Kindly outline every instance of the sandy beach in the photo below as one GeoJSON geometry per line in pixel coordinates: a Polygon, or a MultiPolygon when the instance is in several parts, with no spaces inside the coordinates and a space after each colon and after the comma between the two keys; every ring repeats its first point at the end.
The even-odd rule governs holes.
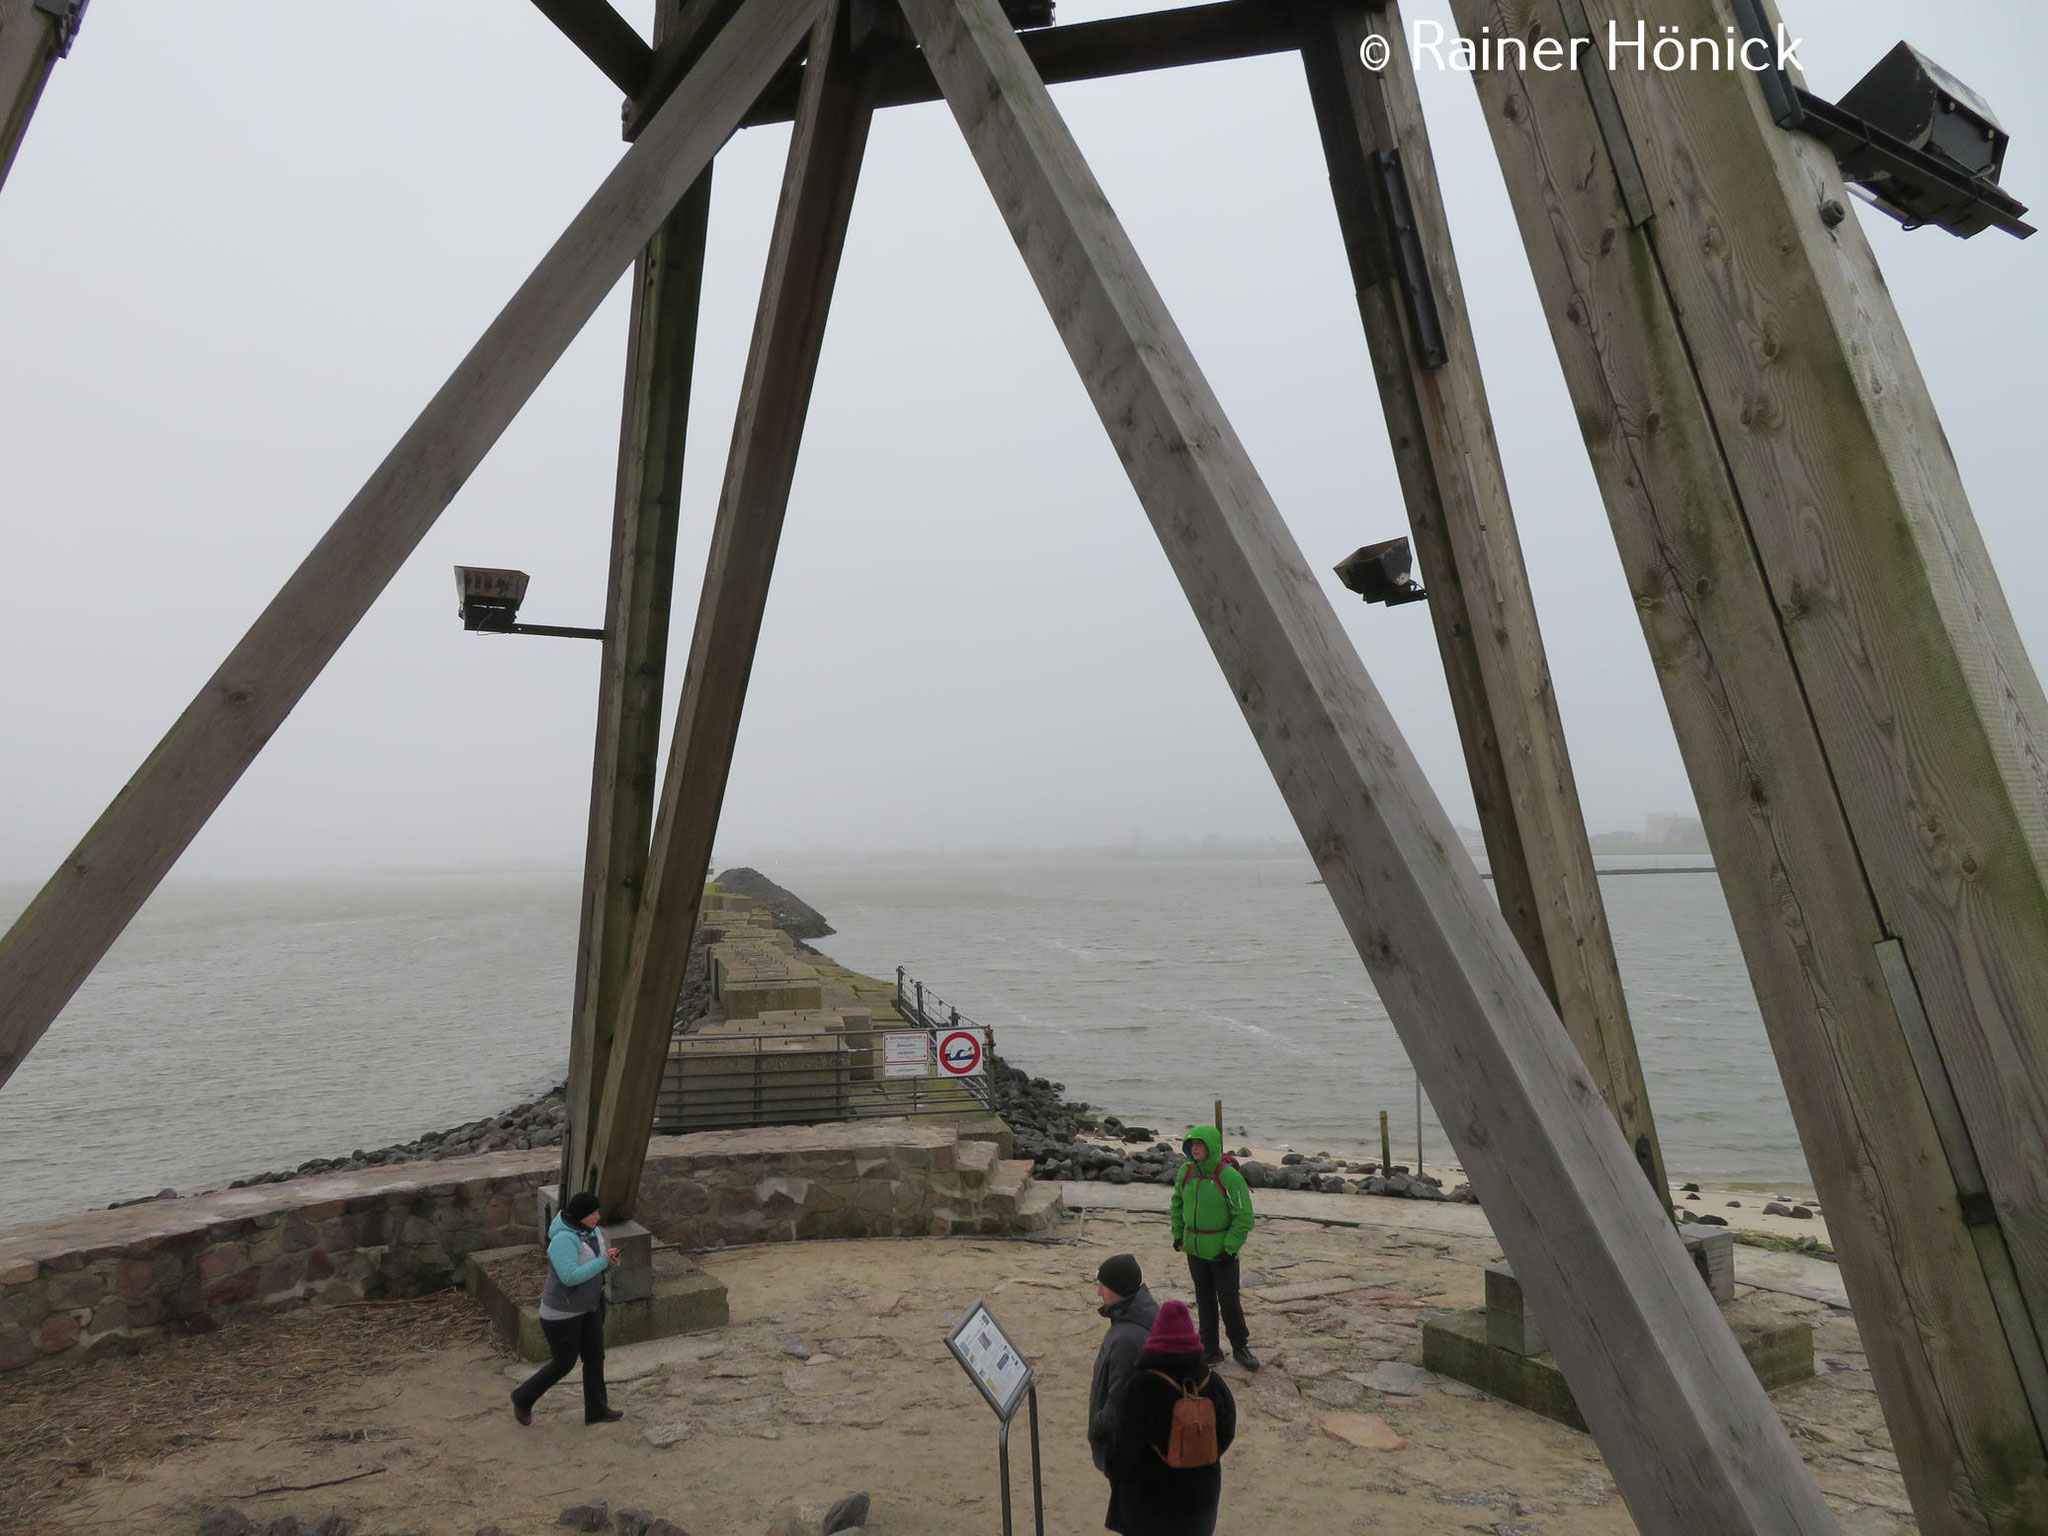
{"type": "MultiPolygon", "coordinates": [[[[256,1521],[341,1511],[357,1536],[468,1536],[487,1524],[539,1536],[566,1505],[592,1496],[666,1515],[695,1536],[762,1536],[785,1504],[872,1493],[871,1531],[906,1536],[998,1529],[994,1421],[941,1342],[968,1304],[984,1298],[1035,1362],[1040,1376],[1048,1531],[1098,1530],[1105,1494],[1081,1435],[1089,1371],[1100,1334],[1090,1276],[1107,1253],[1135,1252],[1162,1296],[1188,1292],[1160,1215],[1094,1209],[1046,1243],[945,1240],[858,1241],[740,1248],[704,1257],[731,1290],[732,1324],[713,1333],[615,1351],[611,1372],[626,1421],[586,1430],[575,1393],[558,1389],[521,1430],[504,1399],[524,1368],[483,1337],[466,1297],[444,1296],[388,1306],[302,1310],[55,1374],[0,1383],[0,1475],[21,1491],[0,1508],[0,1531],[192,1533],[207,1510],[231,1503],[256,1521]]],[[[1226,1460],[1223,1530],[1342,1535],[1369,1529],[1424,1533],[1623,1533],[1634,1529],[1589,1437],[1420,1370],[1419,1322],[1435,1309],[1478,1305],[1484,1264],[1499,1257],[1490,1235],[1377,1225],[1348,1228],[1272,1216],[1247,1249],[1248,1313],[1264,1371],[1224,1370],[1240,1404],[1241,1437],[1226,1460]]],[[[1851,1318],[1839,1306],[1744,1288],[1734,1312],[1811,1321],[1821,1376],[1774,1399],[1852,1536],[1893,1536],[1913,1528],[1851,1318]]],[[[1329,1203],[1441,1212],[1442,1205],[1329,1197],[1329,1203]]],[[[1029,1513],[1019,1427],[1018,1512],[1029,1513]]]]}

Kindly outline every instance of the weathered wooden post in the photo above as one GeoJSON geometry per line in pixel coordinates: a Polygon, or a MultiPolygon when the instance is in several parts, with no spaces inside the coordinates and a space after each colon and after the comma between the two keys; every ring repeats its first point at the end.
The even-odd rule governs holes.
{"type": "Polygon", "coordinates": [[[595,1188],[607,1213],[631,1215],[636,1200],[657,1096],[770,582],[873,106],[873,58],[852,54],[842,4],[828,0],[812,33],[785,178],[670,753],[601,1106],[581,1183],[595,1188]]]}
{"type": "Polygon", "coordinates": [[[1429,604],[1500,906],[1661,1201],[1670,1201],[1662,1157],[1540,631],[1410,59],[1398,46],[1378,72],[1363,67],[1360,47],[1376,33],[1404,36],[1399,5],[1368,0],[1296,0],[1304,63],[1398,474],[1430,595],[1429,604]]]}
{"type": "Polygon", "coordinates": [[[1552,1324],[1555,1351],[1640,1528],[1651,1533],[1831,1532],[1836,1524],[1697,1274],[1494,901],[1486,891],[1025,52],[994,0],[901,0],[939,83],[1395,1025],[1435,1099],[1517,1273],[1552,1324]]]}
{"type": "MultiPolygon", "coordinates": [[[[686,439],[712,178],[708,167],[642,253],[635,267],[592,778],[592,795],[572,1020],[561,1188],[571,1194],[588,1160],[645,877],[660,768],[660,734],[686,439]]],[[[654,24],[657,47],[675,38],[681,0],[662,0],[654,24]]]]}
{"type": "Polygon", "coordinates": [[[2048,1530],[2048,1361],[2048,1148],[2048,711],[1975,526],[1949,447],[1880,276],[1831,152],[1776,126],[1749,71],[1643,69],[1607,54],[1608,26],[1718,38],[1734,19],[1720,0],[1452,0],[1462,31],[1536,44],[1588,37],[1581,74],[1516,64],[1474,74],[1556,343],[1842,1267],[1921,1529],[1931,1533],[2048,1530]]]}

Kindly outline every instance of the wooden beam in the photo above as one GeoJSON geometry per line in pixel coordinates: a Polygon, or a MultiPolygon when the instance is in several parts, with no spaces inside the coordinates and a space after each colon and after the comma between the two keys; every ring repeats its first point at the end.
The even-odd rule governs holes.
{"type": "MultiPolygon", "coordinates": [[[[1286,52],[1296,47],[1295,26],[1286,6],[1267,0],[1229,0],[1168,11],[1032,30],[1018,36],[1046,83],[1063,83],[1286,52]]],[[[937,84],[920,54],[906,50],[881,61],[876,105],[890,107],[940,100],[937,84]]],[[[780,81],[746,118],[747,127],[788,120],[794,108],[796,81],[780,81]]]]}
{"type": "Polygon", "coordinates": [[[623,117],[623,138],[634,141],[697,62],[707,44],[730,20],[742,0],[680,0],[674,17],[658,40],[650,74],[643,87],[626,102],[623,117]]]}
{"type": "MultiPolygon", "coordinates": [[[[639,257],[634,277],[593,769],[592,796],[571,1036],[562,1178],[567,1185],[587,1163],[628,966],[659,788],[660,736],[684,461],[712,183],[708,168],[639,257]]],[[[663,0],[654,23],[657,44],[675,23],[675,0],[663,0]]]]}
{"type": "Polygon", "coordinates": [[[1376,33],[1404,37],[1399,8],[1388,0],[1307,0],[1300,8],[1303,56],[1364,325],[1486,842],[1497,901],[1661,1202],[1670,1199],[1648,1095],[1552,684],[1409,53],[1399,47],[1377,73],[1359,66],[1361,44],[1376,33]],[[1434,332],[1421,337],[1404,294],[1406,268],[1395,228],[1408,218],[1434,332]],[[1389,206],[1388,168],[1395,167],[1403,208],[1389,206]]]}
{"type": "MultiPolygon", "coordinates": [[[[1815,1180],[1921,1529],[1938,1534],[2048,1530],[2048,1376],[2038,1342],[2044,1260],[2043,1049],[2048,1023],[2048,921],[2041,892],[2043,709],[1927,394],[1857,222],[1829,224],[1828,205],[1854,206],[1824,148],[1773,126],[1755,83],[1742,75],[1597,69],[1593,78],[1511,67],[1474,76],[1815,1180]]],[[[1462,31],[1557,39],[1604,32],[1612,7],[1554,0],[1452,0],[1462,31]]],[[[1723,22],[1708,0],[1641,0],[1629,17],[1689,37],[1723,22]]]]}
{"type": "Polygon", "coordinates": [[[852,53],[840,0],[832,0],[816,21],[787,166],[664,782],[644,894],[635,929],[623,1012],[615,1035],[592,1155],[578,1184],[593,1189],[613,1220],[632,1215],[742,711],[872,113],[873,67],[852,53]]]}
{"type": "Polygon", "coordinates": [[[773,73],[798,44],[822,0],[747,0],[739,16],[704,54],[692,81],[619,164],[107,810],[0,941],[0,1083],[6,1080],[254,759],[674,206],[695,182],[773,73]]]}
{"type": "Polygon", "coordinates": [[[1640,1528],[1649,1535],[1833,1531],[1836,1526],[1518,948],[1086,164],[995,0],[902,0],[934,71],[1359,951],[1518,1274],[1551,1328],[1555,1351],[1640,1528]]]}
{"type": "Polygon", "coordinates": [[[629,97],[638,95],[646,86],[654,68],[655,51],[606,0],[532,0],[538,9],[629,97]]]}
{"type": "Polygon", "coordinates": [[[55,63],[68,45],[68,27],[73,24],[36,4],[34,0],[0,0],[0,187],[4,185],[15,156],[55,63]]]}

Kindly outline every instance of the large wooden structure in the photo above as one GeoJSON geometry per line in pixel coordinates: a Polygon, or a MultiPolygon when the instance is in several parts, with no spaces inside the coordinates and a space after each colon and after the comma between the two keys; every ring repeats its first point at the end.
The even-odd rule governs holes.
{"type": "MultiPolygon", "coordinates": [[[[1834,1522],[1708,1298],[1662,1205],[1662,1169],[1516,536],[1402,30],[1393,0],[1237,0],[1019,34],[997,0],[662,0],[651,44],[599,0],[536,1],[624,92],[634,147],[0,946],[0,1081],[34,1044],[584,324],[617,275],[636,262],[563,1172],[629,1214],[637,1186],[869,123],[878,107],[944,97],[975,158],[1641,1529],[1654,1533],[1823,1532],[1834,1522]],[[1494,870],[1498,902],[1481,883],[1052,102],[1046,83],[1299,49],[1494,870]],[[794,122],[777,218],[666,769],[656,792],[668,614],[711,161],[741,124],[794,122]],[[1387,67],[1368,71],[1359,52],[1390,39],[1387,67]]],[[[1753,78],[1501,70],[1476,77],[1924,1531],[2048,1530],[2048,714],[1968,512],[1954,465],[1856,223],[1823,215],[1847,194],[1822,149],[1774,125],[1753,78]]],[[[1615,20],[1620,0],[1453,0],[1461,25],[1537,42],[1615,20]]],[[[1725,0],[1635,0],[1627,9],[1686,35],[1720,36],[1725,0]]]]}

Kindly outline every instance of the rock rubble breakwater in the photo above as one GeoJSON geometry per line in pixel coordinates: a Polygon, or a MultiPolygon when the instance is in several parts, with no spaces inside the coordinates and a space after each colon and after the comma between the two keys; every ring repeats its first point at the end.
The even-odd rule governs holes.
{"type": "MultiPolygon", "coordinates": [[[[1015,1067],[998,1055],[992,1061],[993,1108],[1012,1129],[1015,1156],[1032,1161],[1034,1177],[1044,1180],[1095,1180],[1112,1184],[1148,1183],[1172,1186],[1185,1159],[1177,1143],[1177,1136],[1125,1121],[1113,1114],[1096,1115],[1091,1104],[1065,1099],[1065,1086],[1015,1067]]],[[[1277,1164],[1256,1160],[1245,1150],[1237,1165],[1251,1188],[1477,1203],[1466,1184],[1447,1191],[1441,1179],[1406,1168],[1288,1151],[1277,1164]]]]}

